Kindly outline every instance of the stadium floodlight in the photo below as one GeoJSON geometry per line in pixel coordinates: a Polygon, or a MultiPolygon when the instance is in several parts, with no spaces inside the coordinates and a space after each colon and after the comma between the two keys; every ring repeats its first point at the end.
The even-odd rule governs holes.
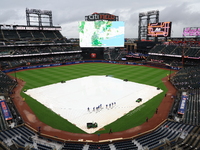
{"type": "MultiPolygon", "coordinates": [[[[149,36],[147,35],[148,31],[148,27],[149,23],[155,23],[159,22],[159,11],[157,10],[151,10],[153,11],[143,12],[139,13],[139,19],[138,34],[138,40],[141,41],[141,39],[145,37],[147,39],[145,40],[149,40],[149,36]]],[[[157,39],[157,37],[155,37],[155,42],[157,39]]]]}
{"type": "Polygon", "coordinates": [[[152,11],[148,11],[147,14],[150,15],[156,15],[158,12],[158,10],[154,10],[152,11]]]}
{"type": "Polygon", "coordinates": [[[48,10],[32,9],[30,9],[26,8],[26,12],[27,26],[32,26],[31,23],[36,22],[35,20],[35,18],[37,18],[36,20],[38,20],[38,22],[37,22],[40,27],[43,26],[44,22],[45,24],[47,23],[50,25],[47,25],[52,27],[53,26],[52,17],[52,11],[48,10]],[[49,18],[49,21],[47,22],[45,22],[41,20],[45,18],[49,18]],[[46,15],[44,18],[43,15],[46,15]],[[33,18],[34,18],[34,19],[30,19],[33,18]]]}

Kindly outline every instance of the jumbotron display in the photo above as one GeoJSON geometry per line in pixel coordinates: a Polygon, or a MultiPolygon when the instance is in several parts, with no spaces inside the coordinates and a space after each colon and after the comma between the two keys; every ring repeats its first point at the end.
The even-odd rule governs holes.
{"type": "Polygon", "coordinates": [[[187,27],[183,29],[183,36],[199,36],[200,34],[200,27],[187,27]]]}
{"type": "Polygon", "coordinates": [[[149,23],[148,28],[148,36],[151,37],[170,37],[171,35],[171,28],[172,22],[159,22],[157,23],[149,23]]]}
{"type": "Polygon", "coordinates": [[[79,24],[79,41],[80,47],[124,47],[124,22],[120,21],[80,21],[79,24]]]}

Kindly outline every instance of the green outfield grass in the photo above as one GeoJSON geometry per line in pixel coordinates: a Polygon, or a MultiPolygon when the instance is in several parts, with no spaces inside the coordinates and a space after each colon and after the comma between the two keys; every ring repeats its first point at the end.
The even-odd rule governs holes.
{"type": "MultiPolygon", "coordinates": [[[[164,77],[169,74],[169,70],[158,69],[149,67],[142,66],[122,65],[115,64],[95,63],[84,63],[86,64],[81,64],[64,66],[47,68],[29,70],[18,72],[16,74],[17,78],[20,78],[27,82],[24,89],[30,89],[64,81],[78,78],[93,75],[111,75],[116,78],[123,79],[127,79],[134,82],[150,85],[161,88],[165,92],[163,92],[144,104],[135,109],[131,111],[127,114],[114,122],[104,127],[104,129],[95,133],[96,134],[108,133],[110,128],[112,128],[113,132],[121,131],[140,125],[145,122],[146,118],[147,117],[151,118],[155,112],[156,108],[158,107],[162,100],[167,90],[161,80],[164,77]]],[[[21,92],[22,97],[24,97],[26,102],[41,121],[51,126],[51,127],[75,133],[86,133],[75,126],[38,102],[27,95],[23,92],[21,92]]]]}

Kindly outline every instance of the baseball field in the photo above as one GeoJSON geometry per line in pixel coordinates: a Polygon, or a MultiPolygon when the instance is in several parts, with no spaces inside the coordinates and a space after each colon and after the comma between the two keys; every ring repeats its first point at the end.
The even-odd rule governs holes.
{"type": "MultiPolygon", "coordinates": [[[[143,66],[123,65],[116,64],[96,63],[87,63],[81,64],[71,65],[56,67],[36,69],[21,71],[16,73],[17,78],[23,79],[26,83],[23,90],[22,89],[21,95],[37,117],[39,118],[39,120],[52,127],[58,129],[74,133],[86,133],[79,128],[51,110],[36,100],[27,95],[25,91],[31,89],[45,86],[61,82],[88,76],[95,75],[108,75],[122,80],[126,79],[129,81],[148,85],[153,86],[160,88],[163,92],[154,97],[150,100],[136,108],[132,110],[128,113],[122,117],[111,123],[105,126],[101,129],[94,133],[97,134],[108,133],[112,127],[113,132],[123,131],[129,129],[133,127],[138,126],[145,122],[147,117],[150,118],[154,115],[156,109],[159,105],[164,97],[167,90],[164,84],[161,79],[165,77],[169,74],[169,70],[155,68],[143,66]]],[[[12,75],[15,76],[14,72],[12,75]]]]}

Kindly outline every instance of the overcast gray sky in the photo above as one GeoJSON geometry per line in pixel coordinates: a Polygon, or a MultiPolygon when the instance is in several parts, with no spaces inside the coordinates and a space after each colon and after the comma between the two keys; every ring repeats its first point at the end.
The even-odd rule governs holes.
{"type": "Polygon", "coordinates": [[[182,37],[183,27],[200,27],[200,0],[1,0],[0,7],[0,24],[26,25],[26,16],[25,12],[26,8],[32,9],[51,10],[53,14],[53,22],[54,26],[58,25],[62,27],[61,33],[68,38],[79,38],[78,29],[78,21],[84,21],[86,15],[90,15],[95,12],[102,13],[110,13],[119,16],[119,20],[125,22],[125,38],[138,38],[138,30],[139,12],[145,12],[155,10],[159,10],[159,21],[172,21],[172,26],[171,37],[182,37]]]}

